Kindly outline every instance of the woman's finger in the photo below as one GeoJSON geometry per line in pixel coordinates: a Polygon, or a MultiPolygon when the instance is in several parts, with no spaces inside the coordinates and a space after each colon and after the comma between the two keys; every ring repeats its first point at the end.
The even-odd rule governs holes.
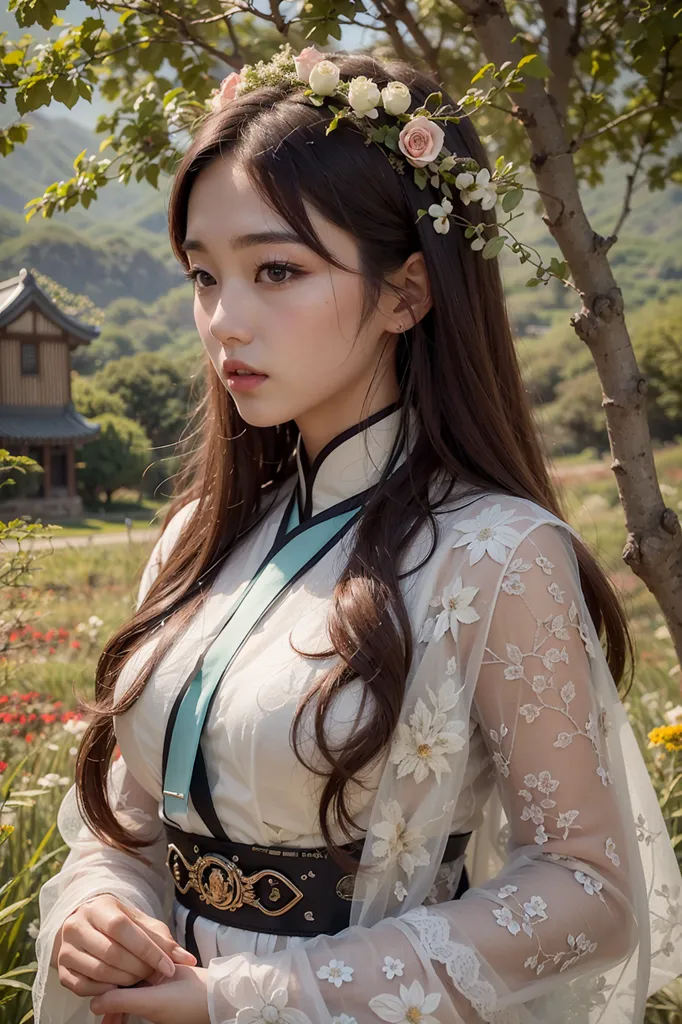
{"type": "Polygon", "coordinates": [[[173,976],[175,969],[174,962],[149,935],[127,912],[129,908],[116,904],[93,902],[87,906],[88,918],[93,926],[123,946],[152,969],[161,971],[169,977],[173,976]]]}
{"type": "MultiPolygon", "coordinates": [[[[150,975],[153,971],[149,964],[140,959],[113,938],[105,934],[88,922],[82,933],[72,938],[70,944],[77,950],[85,953],[111,967],[130,976],[130,980],[116,982],[120,985],[130,984],[150,975]]],[[[100,980],[97,975],[90,975],[88,971],[81,972],[100,980]]]]}
{"type": "Polygon", "coordinates": [[[191,966],[196,966],[196,957],[191,953],[178,944],[167,925],[161,920],[154,918],[135,908],[127,908],[127,912],[134,922],[144,929],[174,961],[184,963],[191,966]]]}
{"type": "MultiPolygon", "coordinates": [[[[84,950],[73,947],[68,947],[61,952],[60,964],[72,972],[98,983],[119,986],[127,986],[135,984],[144,975],[129,972],[119,969],[84,950]]],[[[142,964],[143,969],[149,970],[147,965],[142,964]]]]}
{"type": "Polygon", "coordinates": [[[83,997],[90,997],[102,995],[117,988],[115,985],[99,983],[91,979],[60,965],[58,969],[59,980],[61,985],[77,995],[83,997]]]}

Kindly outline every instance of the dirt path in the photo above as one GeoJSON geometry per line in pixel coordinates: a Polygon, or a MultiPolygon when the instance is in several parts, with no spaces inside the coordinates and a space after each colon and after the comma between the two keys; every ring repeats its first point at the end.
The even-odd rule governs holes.
{"type": "MultiPolygon", "coordinates": [[[[97,534],[66,536],[60,538],[57,534],[51,539],[40,539],[23,541],[22,546],[25,550],[44,550],[64,548],[80,548],[93,546],[117,544],[124,544],[129,542],[128,530],[117,532],[106,532],[97,534]]],[[[130,533],[130,542],[141,543],[155,540],[160,532],[158,528],[151,528],[147,529],[133,529],[130,533]]],[[[18,542],[9,540],[0,544],[0,558],[3,549],[15,552],[18,548],[18,542]]]]}

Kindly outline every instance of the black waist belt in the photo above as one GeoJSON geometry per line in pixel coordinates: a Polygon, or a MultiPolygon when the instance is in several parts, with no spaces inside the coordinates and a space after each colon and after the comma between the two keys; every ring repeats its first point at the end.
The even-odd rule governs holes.
{"type": "MultiPolygon", "coordinates": [[[[168,844],[167,865],[173,876],[177,901],[191,912],[219,923],[251,931],[300,936],[335,934],[348,926],[355,874],[345,874],[324,848],[290,848],[244,844],[186,832],[164,823],[168,844]]],[[[471,833],[449,836],[442,862],[450,862],[464,854],[471,833]]],[[[359,862],[363,845],[361,841],[342,847],[359,862]]]]}

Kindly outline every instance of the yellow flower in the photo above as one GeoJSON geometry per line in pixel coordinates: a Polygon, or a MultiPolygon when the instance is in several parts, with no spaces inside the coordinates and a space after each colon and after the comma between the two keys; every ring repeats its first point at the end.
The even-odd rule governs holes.
{"type": "Polygon", "coordinates": [[[648,738],[652,746],[663,746],[670,751],[678,751],[682,750],[682,724],[657,727],[649,732],[648,738]]]}

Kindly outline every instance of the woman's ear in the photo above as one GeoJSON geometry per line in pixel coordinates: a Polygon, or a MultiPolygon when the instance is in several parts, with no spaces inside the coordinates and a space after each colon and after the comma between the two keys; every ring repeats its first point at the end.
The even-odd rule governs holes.
{"type": "Polygon", "coordinates": [[[391,295],[390,315],[396,321],[393,327],[398,333],[407,330],[423,319],[432,306],[432,297],[429,278],[423,254],[420,250],[411,254],[399,269],[390,276],[391,283],[402,292],[400,296],[391,295]]]}

